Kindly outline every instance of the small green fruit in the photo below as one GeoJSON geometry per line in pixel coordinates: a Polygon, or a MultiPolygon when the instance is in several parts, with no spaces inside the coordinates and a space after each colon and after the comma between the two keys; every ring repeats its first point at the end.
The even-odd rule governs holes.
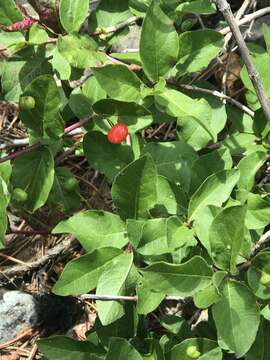
{"type": "Polygon", "coordinates": [[[64,181],[63,186],[64,189],[69,192],[73,191],[77,186],[77,180],[73,177],[72,177],[68,178],[68,179],[64,181]]]}
{"type": "Polygon", "coordinates": [[[189,358],[194,359],[198,359],[201,355],[201,354],[198,350],[196,346],[192,346],[192,345],[188,347],[186,351],[186,354],[189,358]]]}
{"type": "Polygon", "coordinates": [[[260,278],[260,283],[263,285],[270,285],[270,274],[266,273],[267,272],[262,272],[262,274],[260,278]]]}
{"type": "Polygon", "coordinates": [[[15,188],[13,191],[12,196],[12,198],[18,202],[25,202],[27,200],[28,196],[28,195],[23,189],[19,188],[15,188]]]}
{"type": "Polygon", "coordinates": [[[20,99],[19,103],[20,109],[25,110],[30,110],[35,108],[35,99],[31,96],[22,96],[20,99]]]}

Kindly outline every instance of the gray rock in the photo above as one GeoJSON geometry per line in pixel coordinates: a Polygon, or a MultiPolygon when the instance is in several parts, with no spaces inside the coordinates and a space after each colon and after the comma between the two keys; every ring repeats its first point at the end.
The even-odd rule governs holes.
{"type": "Polygon", "coordinates": [[[27,328],[35,326],[37,324],[38,316],[36,308],[36,303],[34,299],[31,295],[17,291],[4,291],[2,290],[0,294],[0,343],[8,341],[16,337],[19,332],[27,328]]]}
{"type": "Polygon", "coordinates": [[[268,26],[270,25],[270,15],[266,15],[262,17],[257,19],[256,19],[250,31],[247,35],[247,41],[255,42],[257,43],[259,42],[261,46],[262,45],[264,44],[263,37],[263,26],[264,24],[268,26]]]}
{"type": "Polygon", "coordinates": [[[130,26],[130,30],[129,34],[119,41],[118,43],[113,45],[112,50],[114,52],[123,52],[133,49],[131,50],[137,49],[139,48],[140,36],[141,31],[141,27],[135,24],[135,25],[130,26]]]}

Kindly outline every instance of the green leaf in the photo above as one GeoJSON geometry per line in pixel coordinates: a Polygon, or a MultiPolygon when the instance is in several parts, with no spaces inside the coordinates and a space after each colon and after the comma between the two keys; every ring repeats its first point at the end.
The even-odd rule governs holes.
{"type": "Polygon", "coordinates": [[[235,353],[237,358],[242,357],[248,351],[255,339],[260,320],[260,314],[256,303],[256,299],[248,287],[247,287],[241,283],[234,281],[226,281],[222,290],[222,298],[218,303],[214,304],[212,310],[215,323],[217,328],[218,334],[221,339],[229,349],[235,353]]]}
{"type": "Polygon", "coordinates": [[[246,225],[248,229],[261,229],[268,225],[269,224],[270,210],[270,204],[269,200],[262,198],[262,196],[258,194],[254,194],[250,193],[248,195],[247,202],[247,206],[246,225]]]}
{"type": "Polygon", "coordinates": [[[80,88],[76,88],[71,92],[68,104],[75,116],[80,119],[86,118],[93,114],[92,104],[90,100],[83,94],[81,89],[80,88]]]}
{"type": "Polygon", "coordinates": [[[200,14],[204,15],[208,15],[212,14],[216,12],[216,6],[210,1],[212,0],[196,0],[194,1],[189,1],[182,3],[176,8],[176,12],[191,13],[199,15],[200,14]]]}
{"type": "Polygon", "coordinates": [[[144,218],[149,216],[149,210],[155,205],[157,197],[156,189],[157,179],[157,170],[152,158],[148,155],[146,155],[136,160],[123,169],[115,178],[112,188],[112,196],[115,207],[117,208],[122,218],[144,218]]]}
{"type": "MultiPolygon", "coordinates": [[[[112,267],[105,270],[99,278],[97,287],[96,291],[97,295],[107,295],[109,294],[115,296],[122,295],[126,295],[125,285],[133,263],[133,253],[124,253],[121,257],[121,261],[113,261],[112,267]]],[[[99,318],[103,326],[105,326],[112,323],[124,315],[124,308],[122,302],[112,301],[97,301],[97,309],[99,318]]]]}
{"type": "MultiPolygon", "coordinates": [[[[177,123],[179,128],[178,132],[183,139],[197,151],[203,148],[211,141],[211,137],[198,123],[198,122],[191,117],[181,117],[177,119],[177,123]]],[[[228,116],[226,112],[226,108],[220,99],[209,94],[205,94],[197,92],[190,90],[189,91],[185,90],[186,95],[187,95],[194,99],[202,99],[207,102],[211,109],[212,116],[210,116],[209,121],[209,125],[212,130],[212,133],[217,139],[217,135],[222,131],[225,126],[228,116]]],[[[213,91],[217,89],[213,85],[208,82],[200,82],[193,84],[213,91]]]]}
{"type": "Polygon", "coordinates": [[[62,135],[64,128],[64,123],[59,111],[61,104],[61,100],[59,90],[53,77],[49,75],[41,75],[33,80],[25,89],[22,95],[24,97],[29,96],[33,98],[35,102],[34,108],[30,109],[21,109],[20,113],[20,117],[23,122],[32,132],[33,136],[45,139],[55,139],[62,135]]]}
{"type": "Polygon", "coordinates": [[[147,354],[143,354],[141,355],[143,360],[162,360],[166,359],[164,357],[163,349],[162,349],[158,339],[151,338],[149,339],[145,339],[144,341],[147,347],[147,354]]]}
{"type": "Polygon", "coordinates": [[[48,39],[49,37],[46,31],[42,28],[41,28],[39,24],[34,24],[29,30],[29,36],[28,43],[31,44],[37,45],[42,44],[48,42],[48,39]]]}
{"type": "Polygon", "coordinates": [[[49,201],[55,205],[59,205],[64,208],[64,211],[68,212],[78,210],[80,203],[79,186],[77,181],[68,168],[61,167],[55,169],[55,174],[54,181],[49,197],[49,201]],[[67,188],[67,184],[71,182],[75,183],[74,184],[73,188],[69,189],[67,188]]]}
{"type": "Polygon", "coordinates": [[[96,42],[87,35],[73,34],[68,35],[59,37],[57,43],[58,50],[61,55],[68,61],[70,65],[74,66],[75,68],[79,68],[84,69],[89,67],[94,66],[99,62],[104,60],[104,54],[98,52],[98,46],[96,42]]]}
{"type": "Polygon", "coordinates": [[[173,67],[177,60],[179,48],[178,36],[172,21],[161,9],[158,1],[153,0],[147,12],[143,23],[140,41],[140,55],[143,65],[143,70],[150,80],[157,82],[160,76],[163,76],[173,67]]]}
{"type": "Polygon", "coordinates": [[[59,279],[56,283],[53,288],[54,293],[61,296],[74,295],[78,295],[86,293],[96,288],[99,278],[106,269],[114,270],[114,265],[122,261],[123,255],[126,255],[119,249],[109,247],[107,248],[103,248],[96,250],[91,253],[82,256],[69,262],[65,267],[59,279]]]}
{"type": "Polygon", "coordinates": [[[104,247],[113,246],[111,247],[121,248],[126,245],[128,241],[125,224],[118,215],[108,212],[96,210],[87,210],[89,211],[80,212],[74,215],[67,220],[62,221],[53,229],[53,233],[70,233],[78,239],[86,251],[89,252],[104,247]]]}
{"type": "Polygon", "coordinates": [[[201,290],[194,295],[194,303],[196,307],[204,309],[209,307],[213,304],[217,302],[221,299],[221,296],[219,291],[219,287],[227,273],[223,271],[219,271],[215,273],[214,274],[212,283],[206,288],[201,290]]]}
{"type": "Polygon", "coordinates": [[[172,252],[172,251],[185,245],[185,243],[193,237],[193,231],[182,225],[181,221],[176,217],[168,217],[170,218],[156,219],[150,219],[145,222],[142,229],[141,236],[140,240],[136,248],[139,253],[145,256],[150,255],[158,255],[172,252]]]}
{"type": "Polygon", "coordinates": [[[167,354],[166,360],[189,360],[192,358],[188,354],[188,350],[192,347],[196,348],[200,355],[196,359],[203,360],[222,360],[222,354],[221,350],[218,345],[215,341],[204,338],[190,338],[192,339],[187,339],[178,344],[171,349],[167,354]]]}
{"type": "Polygon", "coordinates": [[[38,348],[41,353],[46,356],[46,360],[72,360],[76,358],[76,360],[90,360],[92,359],[90,354],[93,353],[93,348],[90,343],[86,341],[84,342],[75,340],[71,338],[64,336],[55,336],[44,339],[38,340],[38,348]]]}
{"type": "Polygon", "coordinates": [[[189,215],[189,219],[192,220],[196,218],[199,211],[201,209],[208,205],[214,205],[219,206],[228,199],[234,187],[239,179],[240,174],[238,170],[233,169],[231,170],[223,170],[216,173],[208,177],[202,184],[198,189],[192,196],[189,205],[188,213],[189,215]]]}
{"type": "Polygon", "coordinates": [[[212,59],[217,55],[222,48],[224,42],[223,35],[216,31],[208,29],[204,29],[202,30],[190,31],[182,33],[179,38],[180,47],[179,56],[179,60],[176,67],[180,75],[184,74],[188,72],[190,73],[198,71],[207,66],[212,59]]]}
{"type": "Polygon", "coordinates": [[[268,54],[270,54],[270,27],[265,24],[267,23],[263,23],[262,25],[262,29],[265,41],[268,54]]]}
{"type": "Polygon", "coordinates": [[[239,256],[243,245],[245,233],[245,224],[246,206],[232,206],[222,210],[214,219],[210,228],[209,238],[211,249],[211,254],[215,264],[218,268],[229,271],[233,274],[237,273],[236,265],[238,256],[239,256]]]}
{"type": "Polygon", "coordinates": [[[154,209],[151,210],[151,214],[154,214],[155,218],[159,216],[160,213],[160,217],[168,215],[172,215],[181,214],[186,212],[186,204],[187,200],[183,189],[178,185],[169,182],[166,178],[162,176],[158,176],[157,187],[157,202],[155,205],[154,209]]]}
{"type": "Polygon", "coordinates": [[[91,76],[85,81],[82,87],[82,93],[90,100],[92,105],[96,102],[102,99],[105,99],[106,97],[106,93],[99,84],[96,78],[97,77],[91,76]]]}
{"type": "Polygon", "coordinates": [[[104,100],[97,101],[93,106],[94,111],[98,114],[106,115],[127,116],[141,116],[150,115],[149,111],[144,107],[136,103],[132,102],[124,102],[116,100],[110,99],[102,99],[104,100]]]}
{"type": "Polygon", "coordinates": [[[138,297],[137,308],[138,314],[146,315],[149,313],[154,311],[160,304],[164,299],[166,295],[166,293],[153,291],[146,286],[143,282],[139,282],[137,286],[137,290],[136,292],[138,297]]]}
{"type": "Polygon", "coordinates": [[[136,310],[135,302],[129,301],[124,302],[125,310],[125,315],[116,321],[111,324],[107,326],[103,326],[100,321],[98,317],[95,321],[94,327],[91,330],[96,332],[98,336],[99,340],[104,347],[108,348],[110,341],[112,337],[119,337],[124,338],[128,340],[134,337],[137,332],[138,323],[139,321],[139,317],[136,310]]]}
{"type": "Polygon", "coordinates": [[[58,48],[56,47],[52,55],[53,57],[51,61],[53,67],[56,71],[58,76],[61,80],[69,80],[71,76],[71,67],[69,63],[64,56],[62,56],[58,50],[58,48]]]}
{"type": "Polygon", "coordinates": [[[191,170],[191,176],[190,193],[193,194],[199,187],[207,177],[219,171],[224,170],[230,170],[232,166],[232,159],[230,153],[228,149],[220,148],[222,149],[215,150],[201,156],[193,163],[191,170]]]}
{"type": "Polygon", "coordinates": [[[88,15],[89,9],[89,1],[87,0],[61,0],[60,3],[59,9],[60,13],[60,19],[61,23],[64,28],[68,33],[73,32],[78,32],[80,29],[84,21],[88,15]]]}
{"type": "MultiPolygon", "coordinates": [[[[10,179],[12,171],[11,161],[6,161],[0,164],[0,176],[8,186],[10,179]]],[[[1,159],[1,154],[0,157],[1,159]]]]}
{"type": "Polygon", "coordinates": [[[199,290],[207,287],[211,283],[212,271],[204,259],[198,256],[194,256],[192,259],[182,264],[178,265],[161,262],[155,263],[142,270],[144,277],[144,282],[148,288],[156,292],[162,292],[168,295],[191,296],[199,290]]]}
{"type": "Polygon", "coordinates": [[[189,188],[190,179],[191,175],[191,168],[192,164],[198,157],[196,153],[192,148],[184,142],[180,140],[176,141],[166,142],[153,142],[146,144],[142,151],[144,153],[150,153],[157,167],[157,170],[159,174],[167,178],[171,183],[175,183],[182,186],[187,192],[189,188]]]}
{"type": "Polygon", "coordinates": [[[7,188],[6,184],[1,176],[0,177],[0,249],[4,248],[5,246],[5,235],[7,227],[7,217],[6,210],[8,203],[8,195],[7,188]]]}
{"type": "Polygon", "coordinates": [[[111,144],[108,140],[106,136],[99,132],[95,131],[92,131],[87,133],[84,137],[83,144],[84,153],[88,161],[94,168],[100,172],[105,174],[109,179],[113,179],[125,166],[132,162],[133,158],[132,148],[128,145],[124,144],[111,144]]]}
{"type": "Polygon", "coordinates": [[[250,191],[254,185],[255,180],[255,176],[257,172],[261,167],[263,165],[267,158],[267,154],[266,153],[261,151],[257,151],[250,154],[245,157],[239,162],[238,167],[240,171],[240,178],[238,182],[238,187],[250,191]]]}
{"type": "Polygon", "coordinates": [[[101,87],[105,90],[109,97],[117,100],[129,102],[138,102],[141,98],[140,90],[142,83],[140,79],[131,71],[127,67],[123,65],[107,65],[103,67],[97,68],[92,69],[95,77],[101,87]]]}
{"type": "Polygon", "coordinates": [[[256,296],[262,299],[270,299],[270,282],[264,281],[263,280],[268,277],[266,276],[270,277],[270,252],[268,248],[262,252],[259,253],[251,260],[251,264],[249,268],[247,273],[248,283],[250,287],[253,291],[256,296]]]}
{"type": "MultiPolygon", "coordinates": [[[[252,60],[255,67],[259,74],[261,79],[267,96],[270,97],[270,80],[267,76],[267,69],[270,65],[270,58],[268,54],[265,49],[256,44],[250,44],[249,49],[252,56],[252,60]]],[[[240,75],[242,81],[246,90],[246,97],[249,105],[253,110],[257,110],[261,107],[251,80],[245,66],[243,66],[240,75]]]]}
{"type": "Polygon", "coordinates": [[[21,156],[16,158],[14,162],[12,176],[12,183],[13,187],[23,189],[28,195],[27,199],[24,203],[25,207],[32,212],[43,206],[46,202],[53,184],[54,178],[54,161],[51,152],[47,148],[43,147],[34,150],[21,156]]]}
{"type": "Polygon", "coordinates": [[[112,26],[123,22],[132,16],[131,12],[129,10],[128,1],[118,0],[102,0],[99,4],[97,8],[91,14],[89,20],[89,32],[95,32],[97,27],[104,28],[112,26]]]}
{"type": "Polygon", "coordinates": [[[5,100],[18,102],[21,94],[24,90],[27,85],[33,80],[40,75],[51,74],[51,65],[42,57],[37,55],[26,61],[10,61],[5,63],[1,81],[2,85],[2,89],[5,95],[5,100]]]}
{"type": "Polygon", "coordinates": [[[7,26],[19,21],[23,20],[23,16],[22,15],[18,9],[16,5],[15,1],[11,0],[5,0],[0,2],[0,24],[3,25],[7,26]]]}
{"type": "Polygon", "coordinates": [[[15,31],[17,32],[0,32],[0,42],[2,47],[6,48],[5,53],[7,53],[10,55],[12,55],[20,50],[25,46],[26,41],[24,35],[19,31],[15,31]]]}
{"type": "Polygon", "coordinates": [[[211,108],[207,102],[203,99],[195,100],[188,96],[176,90],[171,89],[167,89],[160,93],[157,92],[155,96],[155,100],[158,106],[171,116],[179,118],[183,117],[190,117],[194,120],[207,132],[211,139],[215,140],[216,136],[211,127],[210,121],[212,112],[211,108]]]}
{"type": "Polygon", "coordinates": [[[261,360],[268,360],[270,357],[270,340],[269,336],[270,332],[270,326],[269,321],[262,320],[258,331],[257,336],[255,341],[246,355],[245,359],[248,360],[252,360],[256,359],[261,360]]]}
{"type": "Polygon", "coordinates": [[[117,360],[144,360],[141,356],[137,351],[126,339],[120,338],[111,338],[108,351],[106,358],[106,360],[117,360]]]}
{"type": "Polygon", "coordinates": [[[222,209],[218,207],[211,205],[203,207],[198,211],[194,224],[194,226],[195,232],[197,236],[202,244],[206,249],[207,250],[209,255],[211,255],[211,249],[209,237],[210,229],[210,227],[214,219],[222,209]]]}

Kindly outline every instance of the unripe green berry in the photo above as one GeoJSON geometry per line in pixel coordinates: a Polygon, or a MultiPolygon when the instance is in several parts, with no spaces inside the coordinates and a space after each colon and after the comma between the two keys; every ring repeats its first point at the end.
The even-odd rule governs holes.
{"type": "Polygon", "coordinates": [[[199,358],[201,354],[198,350],[196,346],[192,345],[191,345],[187,348],[186,353],[186,354],[189,358],[193,359],[197,359],[199,358]]]}
{"type": "Polygon", "coordinates": [[[20,98],[19,105],[20,109],[25,110],[30,110],[35,108],[35,99],[31,96],[23,96],[20,98]]]}
{"type": "Polygon", "coordinates": [[[69,192],[73,191],[76,188],[77,184],[77,180],[73,177],[72,177],[68,178],[68,179],[64,181],[63,186],[64,189],[69,192]]]}
{"type": "Polygon", "coordinates": [[[267,272],[262,272],[262,274],[260,278],[260,283],[263,285],[270,285],[270,274],[266,273],[267,272]]]}
{"type": "Polygon", "coordinates": [[[19,188],[15,188],[13,191],[12,196],[12,198],[18,202],[25,202],[27,200],[28,196],[28,195],[23,189],[19,188]]]}
{"type": "Polygon", "coordinates": [[[183,31],[183,32],[191,30],[192,28],[196,23],[196,19],[187,19],[183,21],[181,25],[181,31],[183,31]]]}

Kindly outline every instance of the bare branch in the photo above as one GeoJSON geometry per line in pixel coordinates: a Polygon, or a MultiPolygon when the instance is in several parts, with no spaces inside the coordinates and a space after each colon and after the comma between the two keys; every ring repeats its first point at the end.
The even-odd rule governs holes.
{"type": "Polygon", "coordinates": [[[254,87],[260,103],[267,119],[270,123],[270,103],[267,97],[261,80],[259,74],[254,65],[248,49],[240,30],[236,20],[235,19],[231,10],[230,6],[226,0],[215,0],[216,3],[220,11],[229,25],[230,28],[237,44],[244,62],[247,68],[248,73],[254,87]]]}
{"type": "MultiPolygon", "coordinates": [[[[138,301],[138,297],[136,296],[124,296],[108,295],[104,295],[88,294],[84,294],[78,297],[81,299],[86,300],[111,301],[138,301]]],[[[183,301],[187,298],[183,297],[177,296],[168,296],[164,299],[168,300],[179,301],[183,301]]]]}
{"type": "Polygon", "coordinates": [[[244,112],[253,118],[255,113],[248,107],[244,105],[236,100],[232,98],[227,95],[216,90],[212,90],[198,87],[196,86],[190,85],[180,84],[180,87],[184,89],[189,90],[205,93],[219,98],[222,99],[224,99],[236,106],[244,112]]]}

